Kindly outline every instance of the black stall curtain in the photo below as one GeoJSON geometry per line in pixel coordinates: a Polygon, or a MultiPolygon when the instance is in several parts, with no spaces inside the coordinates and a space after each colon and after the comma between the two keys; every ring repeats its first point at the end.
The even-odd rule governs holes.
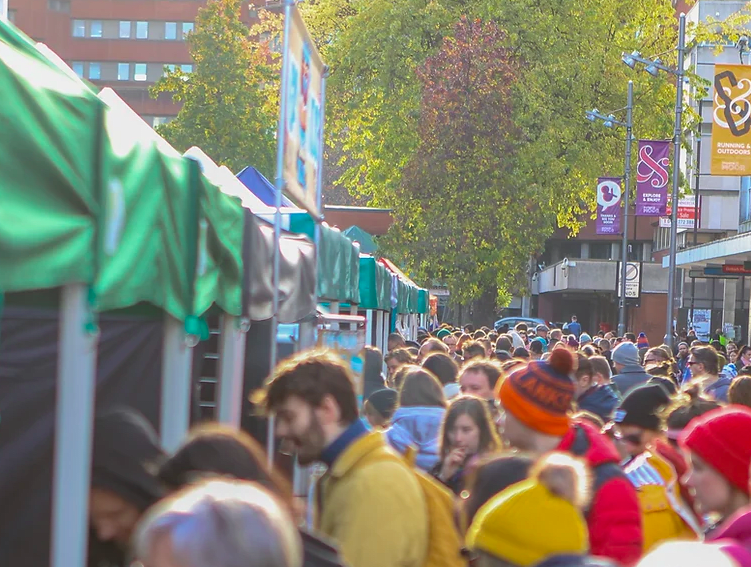
{"type": "MultiPolygon", "coordinates": [[[[49,564],[51,499],[59,315],[54,311],[7,306],[0,322],[0,566],[42,567],[49,564]]],[[[143,413],[158,430],[159,420],[162,337],[162,320],[131,316],[101,315],[99,322],[101,333],[98,352],[96,402],[97,411],[113,406],[130,406],[143,413]]]]}

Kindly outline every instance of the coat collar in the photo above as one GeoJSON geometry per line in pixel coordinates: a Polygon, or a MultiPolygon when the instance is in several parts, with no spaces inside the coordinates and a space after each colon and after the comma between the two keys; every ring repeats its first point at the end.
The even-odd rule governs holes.
{"type": "Polygon", "coordinates": [[[329,476],[340,478],[344,476],[362,460],[375,451],[386,448],[386,444],[383,433],[379,431],[373,431],[361,436],[350,444],[339,456],[333,463],[328,472],[329,476]]]}

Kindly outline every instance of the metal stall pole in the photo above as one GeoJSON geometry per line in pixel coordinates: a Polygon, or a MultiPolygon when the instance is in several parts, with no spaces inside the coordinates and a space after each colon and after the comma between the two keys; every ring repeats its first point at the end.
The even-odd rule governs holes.
{"type": "Polygon", "coordinates": [[[85,326],[90,313],[87,285],[79,284],[64,286],[61,294],[57,374],[57,386],[55,422],[50,565],[54,567],[82,566],[86,564],[89,523],[88,512],[96,377],[97,337],[86,330],[85,326]]]}
{"type": "Polygon", "coordinates": [[[190,426],[192,350],[185,333],[184,323],[165,313],[162,361],[162,378],[160,416],[162,445],[167,452],[171,452],[178,448],[190,426]]]}
{"type": "Polygon", "coordinates": [[[227,315],[222,316],[219,350],[219,378],[217,402],[217,418],[219,422],[238,429],[241,423],[242,399],[243,393],[246,334],[250,326],[249,320],[227,315]]]}
{"type": "MultiPolygon", "coordinates": [[[[289,58],[289,40],[291,12],[295,0],[284,0],[283,60],[281,80],[281,89],[280,114],[277,132],[277,161],[276,165],[275,194],[274,235],[272,310],[270,354],[270,374],[274,371],[278,358],[278,348],[277,341],[278,327],[280,268],[280,249],[282,217],[281,213],[282,201],[282,194],[284,187],[283,171],[284,159],[285,124],[287,113],[290,63],[289,58]]],[[[273,465],[275,448],[274,437],[274,415],[268,417],[267,444],[267,458],[269,466],[273,465]]]]}
{"type": "Polygon", "coordinates": [[[678,61],[676,72],[676,94],[674,136],[673,184],[672,191],[672,206],[668,284],[668,298],[665,342],[669,347],[674,347],[673,326],[673,320],[675,297],[677,237],[677,216],[680,179],[681,129],[681,124],[683,97],[683,87],[686,19],[685,14],[681,14],[679,22],[678,61]]]}

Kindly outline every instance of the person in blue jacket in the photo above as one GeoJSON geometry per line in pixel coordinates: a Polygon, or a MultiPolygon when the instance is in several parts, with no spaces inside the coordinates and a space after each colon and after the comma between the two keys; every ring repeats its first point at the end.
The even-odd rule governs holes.
{"type": "Polygon", "coordinates": [[[582,334],[582,329],[581,325],[578,321],[577,315],[572,315],[571,320],[568,324],[568,329],[569,333],[574,335],[578,338],[582,334]]]}
{"type": "Polygon", "coordinates": [[[446,399],[441,384],[431,372],[418,366],[409,366],[398,394],[398,407],[391,418],[391,426],[386,432],[387,441],[394,449],[403,454],[411,447],[416,450],[416,465],[423,470],[430,470],[438,462],[440,453],[439,442],[441,427],[446,408],[446,399]]]}

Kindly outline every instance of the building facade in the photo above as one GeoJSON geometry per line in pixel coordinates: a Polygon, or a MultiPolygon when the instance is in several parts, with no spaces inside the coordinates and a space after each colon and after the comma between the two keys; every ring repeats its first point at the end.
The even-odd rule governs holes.
{"type": "MultiPolygon", "coordinates": [[[[206,0],[9,0],[8,18],[34,40],[45,44],[56,53],[79,75],[99,87],[110,87],[150,125],[155,126],[170,120],[176,116],[180,108],[167,94],[153,100],[147,90],[169,69],[179,68],[188,73],[194,69],[185,38],[193,31],[198,10],[205,4],[206,0]]],[[[256,14],[250,3],[244,5],[243,19],[250,23],[256,14]]]]}

